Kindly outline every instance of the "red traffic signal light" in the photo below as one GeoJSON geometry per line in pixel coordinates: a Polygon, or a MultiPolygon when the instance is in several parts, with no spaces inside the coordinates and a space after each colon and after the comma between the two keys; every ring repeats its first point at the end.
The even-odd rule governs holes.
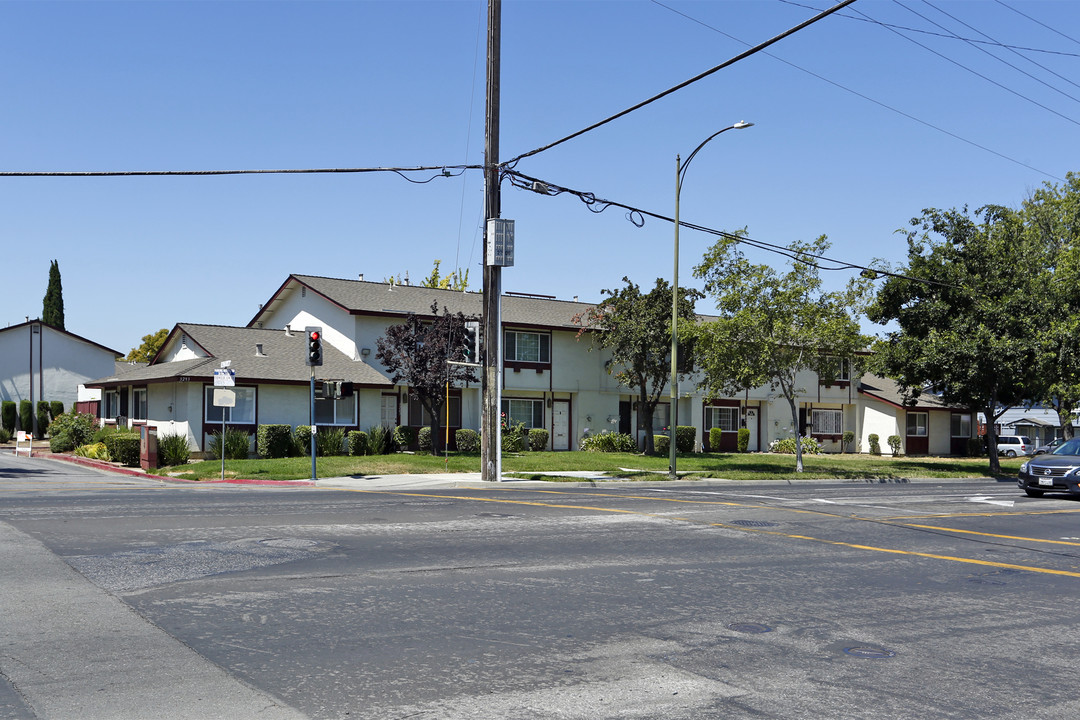
{"type": "Polygon", "coordinates": [[[323,353],[321,333],[321,328],[306,328],[307,336],[306,364],[309,366],[321,366],[323,363],[323,353]]]}

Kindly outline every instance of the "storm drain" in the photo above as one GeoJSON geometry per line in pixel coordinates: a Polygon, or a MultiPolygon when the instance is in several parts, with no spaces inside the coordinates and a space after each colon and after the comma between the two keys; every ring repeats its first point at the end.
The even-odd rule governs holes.
{"type": "Polygon", "coordinates": [[[761,520],[749,520],[741,519],[732,521],[732,524],[747,527],[776,527],[777,523],[761,520]]]}
{"type": "Polygon", "coordinates": [[[884,648],[869,646],[855,646],[842,648],[844,653],[853,657],[865,659],[883,659],[895,657],[896,652],[884,648]]]}
{"type": "Polygon", "coordinates": [[[728,629],[738,632],[752,634],[759,634],[771,632],[773,628],[767,625],[758,623],[732,623],[727,625],[728,629]]]}

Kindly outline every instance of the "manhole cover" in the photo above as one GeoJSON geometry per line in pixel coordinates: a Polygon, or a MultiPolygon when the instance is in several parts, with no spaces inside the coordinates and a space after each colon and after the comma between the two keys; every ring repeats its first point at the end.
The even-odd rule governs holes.
{"type": "Polygon", "coordinates": [[[844,653],[854,657],[868,659],[882,659],[894,657],[896,653],[890,650],[882,648],[869,646],[857,646],[853,647],[845,647],[843,650],[844,653]]]}
{"type": "Polygon", "coordinates": [[[754,634],[758,634],[771,632],[774,629],[769,626],[757,623],[734,623],[727,625],[728,629],[738,632],[754,634]]]}
{"type": "Polygon", "coordinates": [[[734,520],[731,524],[747,527],[774,527],[778,524],[772,522],[760,520],[734,520]]]}

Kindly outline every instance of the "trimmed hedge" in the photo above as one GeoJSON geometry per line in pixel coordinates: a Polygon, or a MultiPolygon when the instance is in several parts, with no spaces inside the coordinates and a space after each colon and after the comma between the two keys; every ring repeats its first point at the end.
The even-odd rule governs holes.
{"type": "Polygon", "coordinates": [[[285,458],[294,454],[294,445],[292,435],[292,426],[285,424],[267,424],[257,426],[257,454],[264,458],[285,458]]]}
{"type": "Polygon", "coordinates": [[[38,430],[40,437],[45,435],[51,423],[50,412],[50,403],[47,401],[38,401],[36,404],[36,410],[38,430]]]}
{"type": "Polygon", "coordinates": [[[697,431],[696,427],[692,426],[676,426],[676,447],[678,452],[687,453],[693,452],[695,448],[697,431]]]}
{"type": "Polygon", "coordinates": [[[656,455],[662,456],[666,456],[670,455],[670,436],[666,434],[662,435],[654,435],[654,451],[656,455]]]}
{"type": "Polygon", "coordinates": [[[748,451],[750,436],[750,430],[747,428],[741,428],[738,430],[737,447],[739,453],[745,453],[748,451]]]}
{"type": "Polygon", "coordinates": [[[478,452],[480,449],[480,435],[477,431],[466,428],[456,430],[455,435],[456,444],[458,452],[478,452]]]}
{"type": "Polygon", "coordinates": [[[550,434],[547,429],[539,428],[531,428],[528,433],[529,449],[532,451],[543,451],[547,449],[548,442],[550,434]]]}
{"type": "Polygon", "coordinates": [[[349,456],[361,456],[370,454],[370,441],[368,433],[357,430],[349,431],[347,436],[348,452],[349,456]]]}
{"type": "Polygon", "coordinates": [[[32,414],[33,409],[31,403],[28,399],[23,399],[19,401],[19,429],[29,433],[33,429],[32,414]]]}
{"type": "Polygon", "coordinates": [[[720,448],[722,441],[722,431],[719,427],[710,428],[709,435],[709,442],[710,452],[715,453],[721,452],[720,448]]]}
{"type": "Polygon", "coordinates": [[[594,452],[637,452],[636,443],[631,435],[605,431],[582,439],[580,446],[581,451],[594,452]]]}
{"type": "Polygon", "coordinates": [[[50,414],[53,421],[54,421],[61,415],[65,413],[63,401],[50,401],[50,414]]]}
{"type": "Polygon", "coordinates": [[[296,455],[301,456],[310,456],[311,452],[311,426],[303,425],[298,425],[293,432],[293,444],[296,455]]]}
{"type": "Polygon", "coordinates": [[[416,429],[405,426],[397,426],[393,432],[393,439],[395,444],[401,449],[412,449],[416,447],[417,437],[416,429]]]}
{"type": "Polygon", "coordinates": [[[429,425],[419,428],[417,436],[417,448],[421,451],[431,451],[433,447],[431,427],[429,425]]]}
{"type": "Polygon", "coordinates": [[[141,440],[139,435],[127,432],[117,432],[106,436],[104,441],[110,457],[113,461],[118,462],[126,466],[137,466],[140,461],[140,454],[141,440]]]}
{"type": "Polygon", "coordinates": [[[10,433],[14,434],[16,427],[17,410],[15,401],[3,401],[0,404],[0,422],[2,422],[2,427],[10,433]]]}

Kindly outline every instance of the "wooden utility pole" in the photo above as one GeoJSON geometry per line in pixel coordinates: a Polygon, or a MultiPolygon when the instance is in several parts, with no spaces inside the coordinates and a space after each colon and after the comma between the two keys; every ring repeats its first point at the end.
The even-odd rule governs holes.
{"type": "Polygon", "coordinates": [[[489,262],[488,243],[495,241],[487,231],[489,219],[500,218],[499,133],[501,0],[488,0],[487,82],[486,89],[485,171],[485,224],[483,288],[482,289],[484,351],[482,361],[481,474],[484,481],[499,481],[501,477],[500,417],[501,393],[500,361],[501,345],[501,266],[489,262]]]}

